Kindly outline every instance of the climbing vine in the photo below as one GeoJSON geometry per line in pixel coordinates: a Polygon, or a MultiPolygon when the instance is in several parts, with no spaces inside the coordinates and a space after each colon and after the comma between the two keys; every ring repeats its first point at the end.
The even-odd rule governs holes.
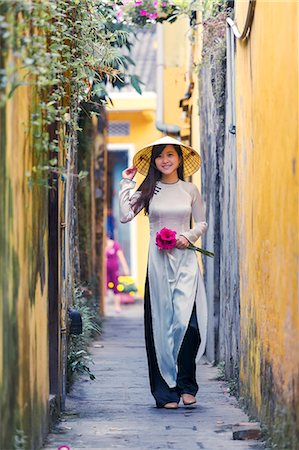
{"type": "MultiPolygon", "coordinates": [[[[191,16],[194,11],[200,8],[200,0],[174,0],[168,1],[132,0],[44,0],[22,1],[0,0],[0,41],[5,63],[0,69],[0,105],[4,105],[14,94],[20,86],[32,86],[33,99],[26,131],[37,156],[32,172],[27,174],[30,184],[34,178],[47,184],[46,177],[39,176],[44,172],[52,171],[63,175],[64,167],[59,167],[57,154],[61,148],[68,149],[70,132],[78,132],[78,116],[85,102],[95,103],[94,114],[98,105],[107,102],[109,98],[106,89],[107,84],[120,88],[129,83],[141,94],[141,80],[136,76],[130,74],[130,66],[135,65],[133,60],[121,52],[122,47],[131,48],[136,28],[164,21],[174,22],[182,13],[191,16]],[[48,158],[49,151],[52,156],[48,158]]],[[[85,175],[79,173],[79,178],[85,175]]]]}
{"type": "MultiPolygon", "coordinates": [[[[120,49],[124,46],[130,49],[133,33],[128,26],[117,21],[116,11],[112,2],[89,0],[63,0],[6,1],[0,0],[0,38],[5,64],[0,71],[0,101],[2,106],[11,98],[20,86],[31,86],[34,99],[31,106],[29,123],[24,127],[30,138],[33,149],[40,154],[59,152],[61,148],[67,149],[70,130],[78,131],[78,115],[84,102],[93,102],[98,105],[106,102],[108,97],[106,86],[108,82],[114,87],[130,82],[141,93],[138,77],[129,74],[127,68],[133,61],[128,57],[122,55],[120,49]],[[55,129],[51,135],[51,127],[55,129]]],[[[42,164],[34,166],[33,172],[39,173],[51,170],[60,174],[63,169],[58,164],[58,158],[52,157],[46,165],[42,157],[42,164]]],[[[32,173],[27,176],[32,179],[32,173]]]]}

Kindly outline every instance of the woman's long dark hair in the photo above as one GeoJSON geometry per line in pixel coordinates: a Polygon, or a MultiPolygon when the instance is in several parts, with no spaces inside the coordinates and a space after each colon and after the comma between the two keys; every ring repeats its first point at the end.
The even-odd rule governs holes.
{"type": "MultiPolygon", "coordinates": [[[[152,151],[149,170],[144,180],[139,187],[137,191],[141,191],[141,194],[134,206],[136,211],[142,205],[144,205],[145,213],[147,215],[149,211],[149,204],[154,194],[156,184],[161,178],[161,173],[156,167],[155,163],[155,159],[161,154],[164,149],[168,144],[153,146],[152,151]]],[[[171,144],[174,148],[178,155],[181,160],[181,163],[178,168],[177,171],[179,179],[184,180],[183,174],[184,170],[183,165],[183,157],[181,149],[179,145],[175,145],[171,144]]]]}

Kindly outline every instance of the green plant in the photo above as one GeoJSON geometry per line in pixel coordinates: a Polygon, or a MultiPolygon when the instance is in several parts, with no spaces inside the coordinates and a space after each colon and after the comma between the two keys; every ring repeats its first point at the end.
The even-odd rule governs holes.
{"type": "Polygon", "coordinates": [[[70,345],[68,349],[67,368],[67,375],[68,389],[73,382],[75,375],[83,374],[87,374],[93,381],[95,378],[94,374],[91,371],[89,365],[93,362],[91,358],[88,354],[86,350],[78,350],[81,346],[82,342],[80,338],[76,336],[72,336],[70,345]]]}
{"type": "Polygon", "coordinates": [[[218,365],[217,364],[218,374],[217,379],[220,381],[225,381],[227,385],[227,391],[230,395],[238,397],[239,393],[239,384],[238,369],[236,366],[234,369],[234,375],[231,377],[227,377],[226,372],[226,370],[225,361],[220,361],[218,365]]]}
{"type": "Polygon", "coordinates": [[[210,17],[214,17],[227,8],[227,0],[201,0],[201,8],[206,18],[210,17]]]}
{"type": "Polygon", "coordinates": [[[67,389],[69,390],[76,376],[82,374],[87,374],[92,381],[96,378],[90,369],[90,365],[94,363],[89,353],[88,348],[93,338],[97,335],[101,333],[101,327],[95,300],[90,290],[81,286],[77,286],[74,290],[74,306],[81,314],[83,326],[83,333],[80,335],[70,335],[68,341],[67,372],[67,389]]]}
{"type": "Polygon", "coordinates": [[[156,22],[162,22],[166,20],[173,20],[175,16],[178,12],[178,9],[174,3],[175,2],[163,1],[159,1],[145,0],[141,1],[135,0],[125,2],[121,2],[118,9],[118,20],[123,21],[131,25],[139,27],[143,27],[147,25],[150,25],[156,22]]]}
{"type": "Polygon", "coordinates": [[[117,2],[117,16],[119,21],[129,24],[130,26],[137,27],[151,26],[153,24],[167,22],[173,23],[182,15],[186,15],[191,18],[193,12],[200,9],[200,0],[159,0],[155,1],[149,0],[128,0],[126,1],[121,1],[117,2]]]}
{"type": "Polygon", "coordinates": [[[224,381],[225,379],[225,361],[220,361],[218,365],[217,366],[218,374],[217,379],[220,381],[224,381]]]}
{"type": "Polygon", "coordinates": [[[226,9],[222,9],[215,15],[204,15],[203,20],[203,52],[202,50],[203,63],[208,63],[211,55],[214,61],[215,58],[215,53],[221,53],[221,59],[223,52],[225,55],[226,37],[226,18],[228,17],[228,13],[226,9]]]}
{"type": "MultiPolygon", "coordinates": [[[[4,59],[4,66],[0,72],[0,105],[5,105],[13,96],[18,88],[26,85],[31,91],[33,100],[30,107],[28,124],[24,124],[24,131],[36,156],[32,170],[27,172],[29,188],[36,184],[48,187],[48,174],[53,173],[59,176],[66,176],[65,165],[59,165],[57,155],[63,148],[67,154],[71,143],[69,138],[79,132],[78,117],[83,102],[91,102],[98,106],[109,100],[105,85],[109,82],[119,88],[130,82],[141,94],[140,81],[137,76],[131,76],[128,69],[134,62],[128,57],[122,55],[120,49],[124,46],[131,49],[130,37],[134,36],[133,31],[123,24],[117,23],[115,1],[85,0],[45,0],[22,1],[0,0],[0,44],[4,59]],[[49,152],[55,156],[48,157],[49,152]]],[[[85,174],[71,174],[81,179],[85,174]]]]}
{"type": "Polygon", "coordinates": [[[239,381],[238,377],[235,376],[227,380],[228,387],[227,390],[228,393],[233,396],[238,397],[239,393],[239,381]]]}
{"type": "MultiPolygon", "coordinates": [[[[33,0],[29,2],[25,0],[0,0],[0,44],[4,60],[4,65],[0,72],[0,102],[2,106],[12,98],[18,88],[22,86],[30,87],[33,99],[29,113],[29,122],[23,126],[30,145],[35,151],[35,158],[33,168],[27,171],[28,187],[38,184],[49,188],[48,176],[50,172],[65,180],[67,179],[65,164],[60,164],[58,154],[63,149],[67,156],[71,145],[76,144],[76,135],[79,130],[78,117],[84,103],[94,103],[94,114],[98,114],[96,107],[110,101],[106,88],[107,82],[118,89],[130,83],[140,94],[142,83],[138,76],[130,74],[130,66],[135,64],[130,57],[122,54],[121,49],[125,47],[130,50],[135,33],[131,26],[143,26],[149,23],[168,21],[173,22],[182,14],[192,15],[200,6],[200,0],[131,1],[111,0],[33,0]],[[125,21],[120,16],[121,11],[125,12],[125,21]]],[[[67,175],[82,178],[87,174],[71,173],[67,175]]]]}
{"type": "Polygon", "coordinates": [[[26,448],[27,440],[28,440],[23,430],[21,429],[17,429],[14,436],[14,445],[13,450],[25,450],[26,448]]]}

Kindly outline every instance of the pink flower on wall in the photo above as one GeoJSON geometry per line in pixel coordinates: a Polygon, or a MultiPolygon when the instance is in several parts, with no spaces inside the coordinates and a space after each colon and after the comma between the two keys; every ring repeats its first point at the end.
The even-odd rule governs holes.
{"type": "Polygon", "coordinates": [[[140,10],[140,15],[143,16],[147,16],[148,14],[146,10],[140,10]]]}
{"type": "Polygon", "coordinates": [[[135,5],[137,5],[138,6],[143,4],[143,1],[141,0],[135,0],[135,5]]]}

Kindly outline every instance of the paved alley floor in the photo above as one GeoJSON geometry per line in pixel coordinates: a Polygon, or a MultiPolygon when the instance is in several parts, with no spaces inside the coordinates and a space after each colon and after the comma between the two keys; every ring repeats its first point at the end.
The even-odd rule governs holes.
{"type": "Polygon", "coordinates": [[[114,313],[112,305],[108,305],[103,334],[93,345],[91,351],[95,364],[90,368],[97,378],[94,382],[83,377],[75,383],[67,399],[65,412],[61,420],[48,436],[44,450],[57,449],[65,450],[90,449],[108,450],[117,449],[139,450],[158,449],[189,450],[216,450],[220,449],[235,450],[264,449],[263,444],[256,441],[232,441],[232,424],[248,421],[248,417],[239,409],[235,400],[226,393],[224,384],[216,380],[218,370],[205,361],[198,365],[197,376],[199,385],[198,402],[196,406],[184,407],[181,403],[179,409],[170,411],[156,408],[149,387],[143,329],[143,303],[139,301],[132,305],[124,305],[121,314],[114,313]]]}

